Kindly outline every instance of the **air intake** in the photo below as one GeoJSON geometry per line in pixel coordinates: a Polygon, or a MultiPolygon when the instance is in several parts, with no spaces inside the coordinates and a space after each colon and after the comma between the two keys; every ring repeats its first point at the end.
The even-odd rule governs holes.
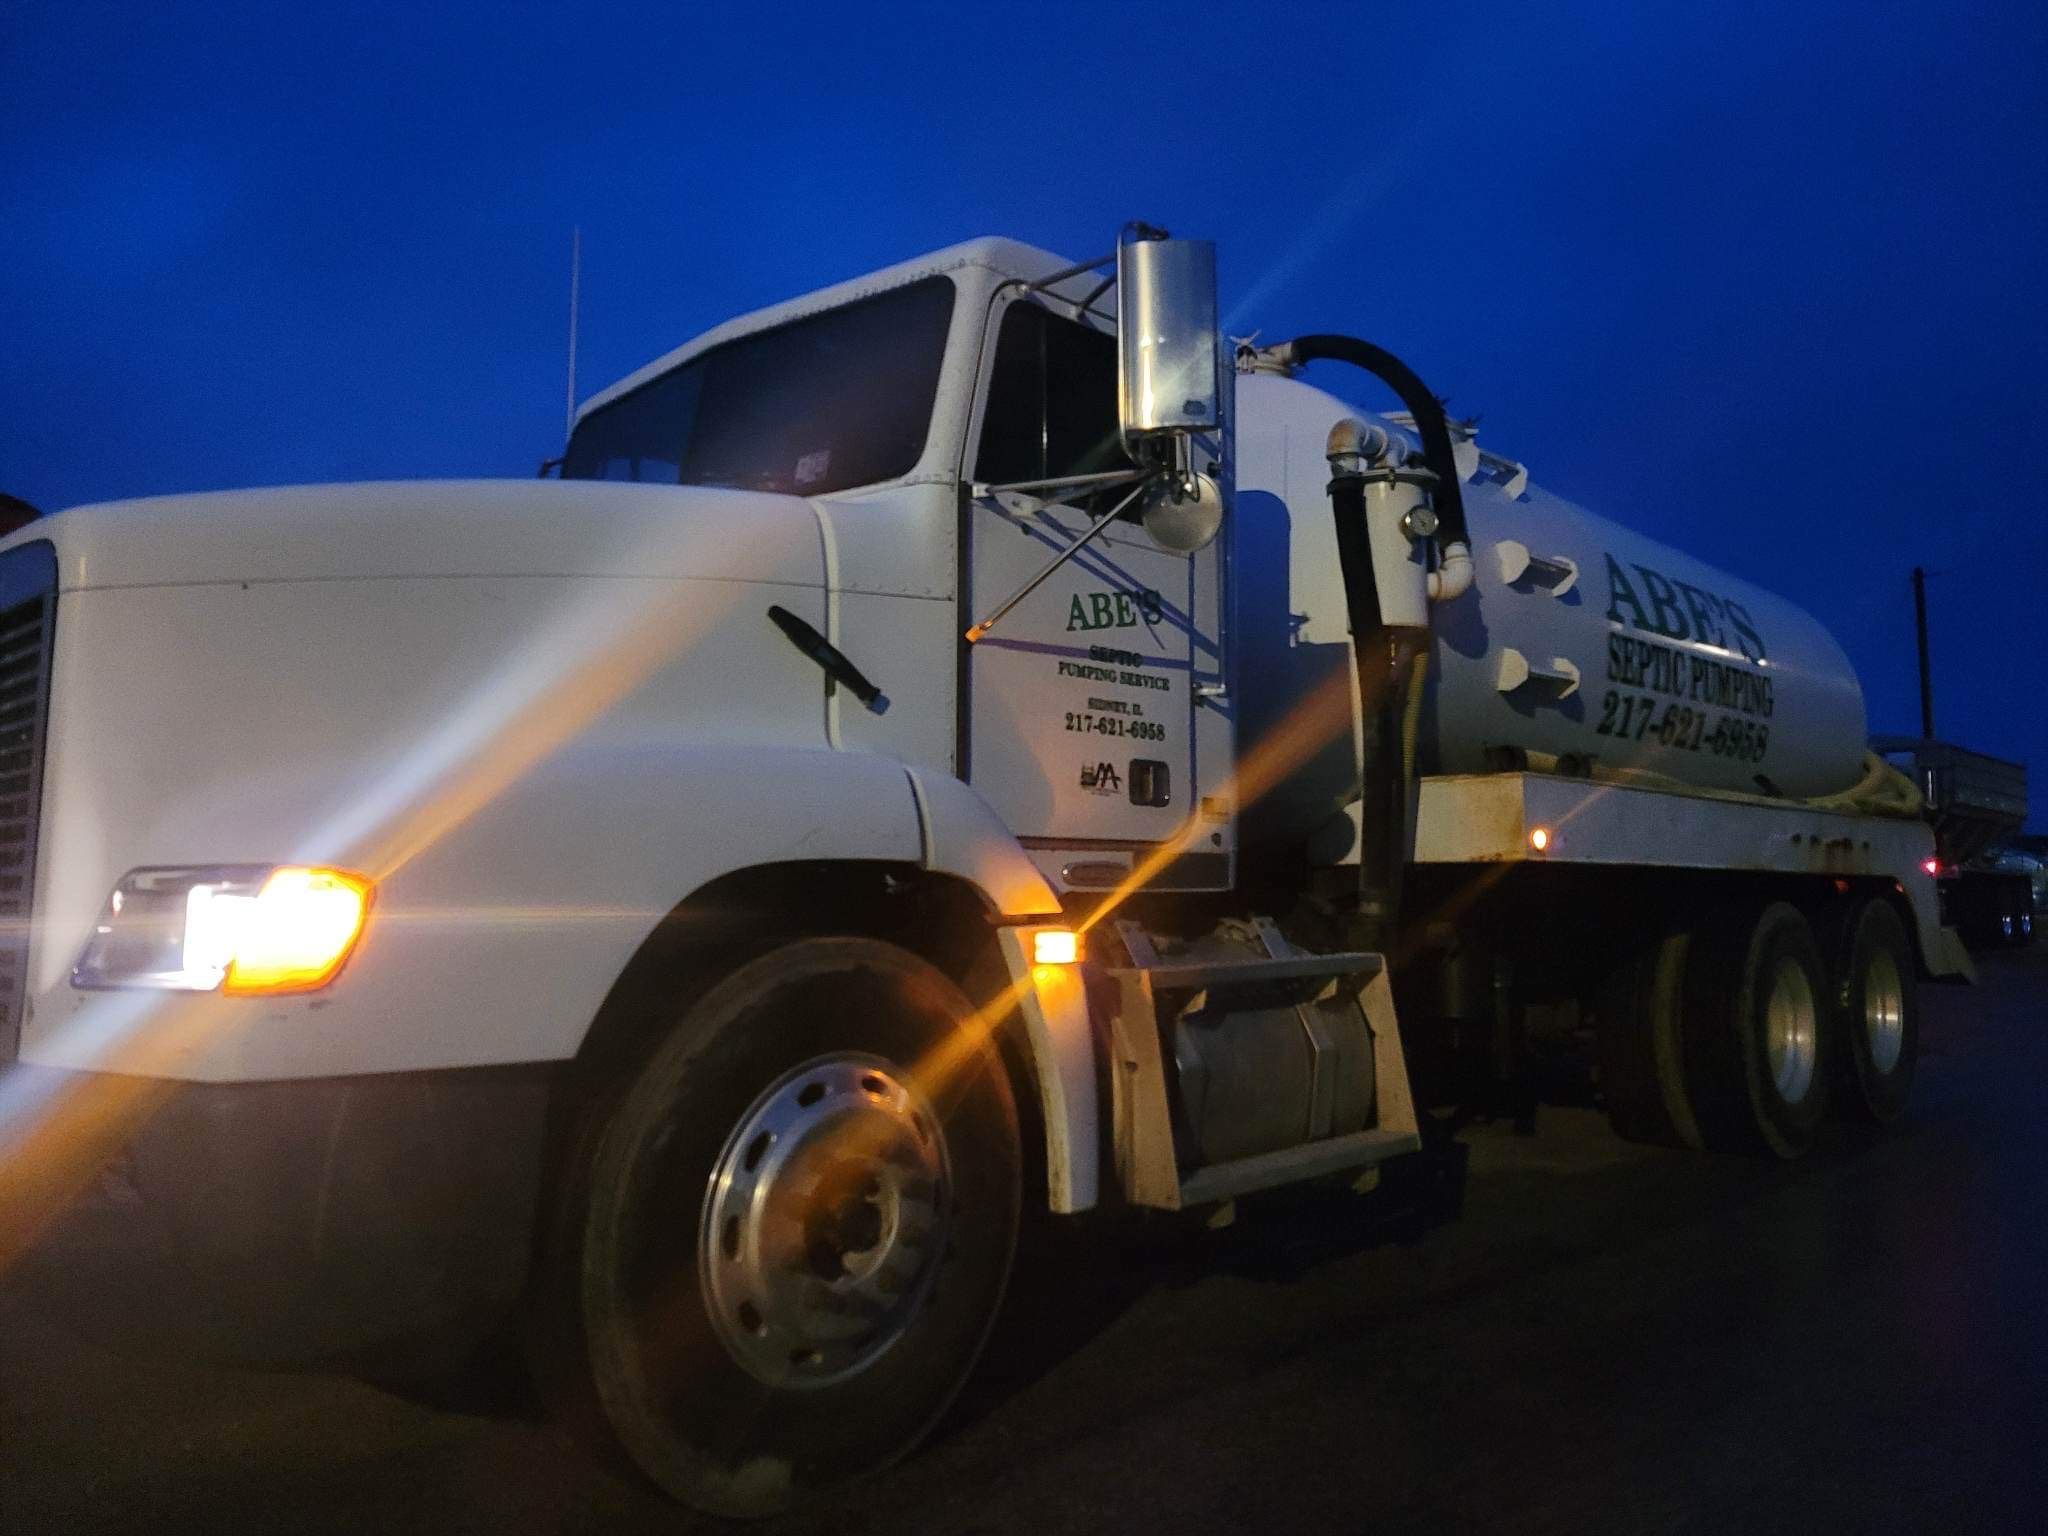
{"type": "Polygon", "coordinates": [[[50,675],[56,603],[57,569],[53,546],[41,541],[0,553],[0,1063],[13,1061],[18,1054],[27,996],[35,869],[49,703],[50,675]]]}

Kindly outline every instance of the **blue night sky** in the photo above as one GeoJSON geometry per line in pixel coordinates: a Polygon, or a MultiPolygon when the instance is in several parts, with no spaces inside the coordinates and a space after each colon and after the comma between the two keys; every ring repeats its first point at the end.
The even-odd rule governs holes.
{"type": "Polygon", "coordinates": [[[591,5],[580,9],[130,4],[12,0],[0,28],[0,487],[46,508],[143,493],[338,478],[525,474],[560,446],[569,229],[585,232],[582,376],[587,393],[727,315],[981,232],[1091,256],[1132,216],[1219,241],[1226,310],[1239,331],[1350,330],[1395,349],[1546,485],[1806,603],[1839,637],[1863,674],[1875,730],[1917,727],[1908,568],[1929,566],[1941,734],[2048,771],[2039,674],[2048,643],[2042,359],[2048,348],[2048,23],[2039,4],[1717,4],[1647,19],[1640,4],[1360,6],[591,5]]]}

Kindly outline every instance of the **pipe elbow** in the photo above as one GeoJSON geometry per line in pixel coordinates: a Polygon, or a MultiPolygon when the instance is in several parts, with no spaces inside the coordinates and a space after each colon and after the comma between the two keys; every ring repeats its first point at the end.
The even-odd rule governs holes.
{"type": "Polygon", "coordinates": [[[1385,429],[1350,416],[1335,422],[1326,437],[1325,455],[1336,473],[1363,473],[1368,466],[1388,461],[1393,455],[1395,439],[1385,429]]]}
{"type": "Polygon", "coordinates": [[[1439,568],[1428,575],[1427,591],[1429,599],[1434,602],[1451,601],[1467,592],[1473,584],[1475,567],[1469,546],[1462,542],[1454,542],[1445,547],[1439,568]]]}

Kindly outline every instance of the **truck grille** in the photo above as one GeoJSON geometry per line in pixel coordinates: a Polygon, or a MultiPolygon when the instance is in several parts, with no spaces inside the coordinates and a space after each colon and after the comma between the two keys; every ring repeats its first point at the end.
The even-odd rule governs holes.
{"type": "Polygon", "coordinates": [[[27,992],[36,849],[41,800],[56,599],[56,559],[51,545],[39,541],[0,554],[0,1063],[11,1062],[18,1056],[27,992]]]}

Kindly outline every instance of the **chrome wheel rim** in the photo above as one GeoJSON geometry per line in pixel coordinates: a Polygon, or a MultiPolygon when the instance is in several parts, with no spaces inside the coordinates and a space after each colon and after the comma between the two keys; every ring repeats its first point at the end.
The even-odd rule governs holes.
{"type": "Polygon", "coordinates": [[[716,1334],[736,1362],[755,1378],[778,1387],[812,1388],[833,1385],[869,1367],[902,1337],[927,1301],[950,1235],[952,1176],[943,1135],[926,1099],[892,1064],[874,1056],[845,1053],[814,1058],[778,1079],[741,1117],[709,1175],[699,1230],[699,1277],[704,1304],[716,1334]]]}
{"type": "Polygon", "coordinates": [[[1889,1074],[1897,1066],[1903,1050],[1904,1022],[1904,987],[1896,962],[1890,953],[1879,950],[1870,956],[1863,978],[1863,1025],[1871,1063],[1880,1074],[1889,1074]]]}
{"type": "Polygon", "coordinates": [[[1803,1101],[1813,1082],[1818,1054],[1818,1011],[1814,992],[1804,969],[1792,957],[1781,958],[1772,970],[1765,1008],[1767,1062],[1774,1086],[1782,1101],[1792,1105],[1803,1101]]]}

